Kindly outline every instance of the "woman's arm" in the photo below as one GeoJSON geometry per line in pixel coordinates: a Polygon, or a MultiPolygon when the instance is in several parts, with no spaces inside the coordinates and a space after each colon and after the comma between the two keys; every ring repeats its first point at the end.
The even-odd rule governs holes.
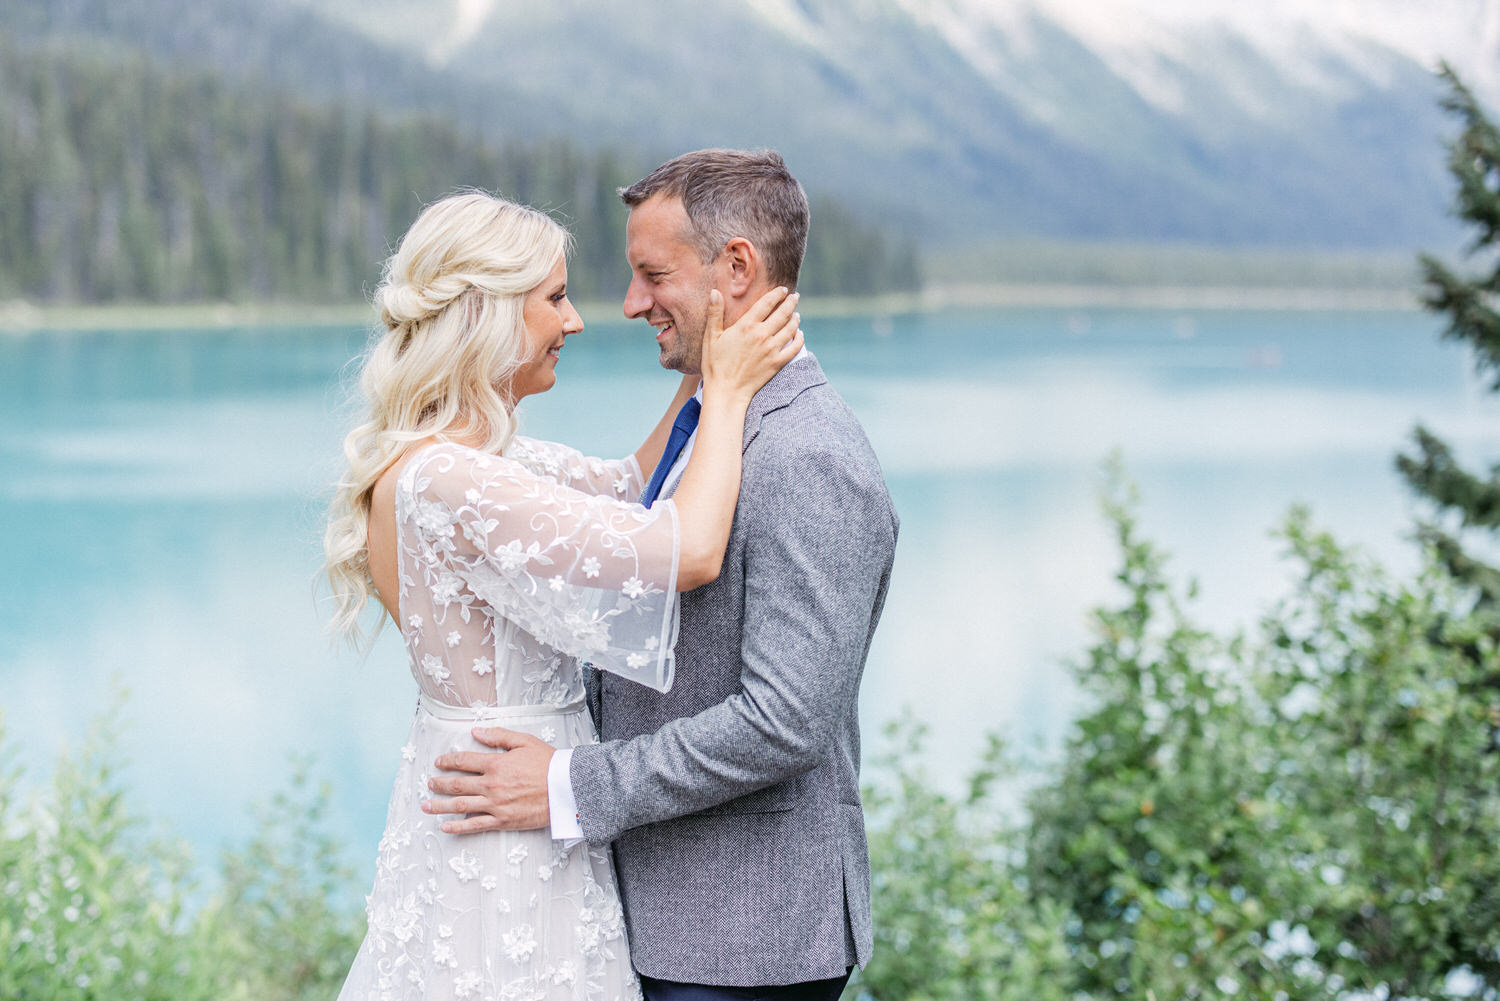
{"type": "Polygon", "coordinates": [[[680,549],[677,583],[678,591],[691,590],[718,578],[739,492],[745,417],[752,397],[766,382],[801,350],[803,340],[795,307],[798,296],[779,287],[763,296],[728,331],[722,327],[723,301],[718,291],[711,291],[703,349],[704,399],[690,461],[672,498],[679,513],[680,549]]]}
{"type": "Polygon", "coordinates": [[[684,375],[676,393],[661,419],[642,444],[633,454],[643,476],[649,477],[663,454],[675,418],[680,409],[697,390],[700,380],[699,375],[684,375]]]}

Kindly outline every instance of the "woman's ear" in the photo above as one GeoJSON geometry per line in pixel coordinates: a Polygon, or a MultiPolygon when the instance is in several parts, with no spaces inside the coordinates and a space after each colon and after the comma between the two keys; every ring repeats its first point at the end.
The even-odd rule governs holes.
{"type": "Polygon", "coordinates": [[[744,296],[756,283],[761,274],[761,263],[759,254],[753,243],[742,237],[737,237],[726,244],[723,255],[729,269],[727,288],[729,295],[736,297],[744,296]]]}

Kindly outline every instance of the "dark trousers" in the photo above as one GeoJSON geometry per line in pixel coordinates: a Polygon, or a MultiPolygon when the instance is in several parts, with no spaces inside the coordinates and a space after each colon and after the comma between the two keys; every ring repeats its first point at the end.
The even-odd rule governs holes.
{"type": "Polygon", "coordinates": [[[850,977],[852,970],[831,979],[778,986],[752,987],[731,987],[681,983],[640,976],[641,985],[647,1001],[836,1001],[850,977]]]}

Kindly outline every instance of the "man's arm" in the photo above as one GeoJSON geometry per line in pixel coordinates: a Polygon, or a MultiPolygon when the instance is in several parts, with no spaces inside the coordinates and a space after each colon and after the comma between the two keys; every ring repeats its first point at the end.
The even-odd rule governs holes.
{"type": "Polygon", "coordinates": [[[702,810],[809,771],[823,759],[836,731],[853,706],[880,584],[894,545],[894,526],[887,496],[877,474],[872,481],[849,458],[830,448],[788,450],[756,479],[776,487],[742,496],[741,517],[753,528],[747,548],[740,690],[718,705],[634,739],[576,748],[572,755],[571,777],[586,838],[595,843],[610,841],[629,828],[702,810]]]}
{"type": "MultiPolygon", "coordinates": [[[[801,774],[821,761],[836,729],[854,703],[882,575],[890,563],[896,535],[884,483],[865,478],[848,458],[818,448],[789,452],[759,475],[776,489],[741,495],[741,516],[755,526],[747,547],[740,689],[723,702],[635,739],[573,748],[570,774],[585,835],[593,843],[607,842],[631,827],[696,812],[801,774]]],[[[446,797],[423,804],[430,813],[471,815],[442,825],[449,833],[548,827],[547,765],[553,750],[534,737],[497,728],[476,728],[475,738],[507,754],[464,752],[440,756],[436,765],[450,773],[432,778],[429,788],[446,797]]]]}

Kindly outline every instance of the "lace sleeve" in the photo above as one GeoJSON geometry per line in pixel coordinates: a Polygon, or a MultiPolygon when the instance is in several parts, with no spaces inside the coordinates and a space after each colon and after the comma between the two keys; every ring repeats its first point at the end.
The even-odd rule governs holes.
{"type": "Polygon", "coordinates": [[[544,476],[582,492],[611,497],[624,501],[638,501],[644,489],[645,478],[633,454],[622,459],[608,460],[585,456],[577,450],[562,444],[516,435],[506,447],[505,456],[518,462],[537,475],[544,476]]]}
{"type": "Polygon", "coordinates": [[[443,443],[421,452],[402,475],[409,492],[409,518],[423,562],[452,569],[451,579],[439,571],[433,589],[472,592],[475,598],[551,647],[663,692],[672,684],[678,606],[676,588],[679,536],[675,505],[661,502],[650,509],[579,491],[536,473],[517,461],[443,443]]]}

